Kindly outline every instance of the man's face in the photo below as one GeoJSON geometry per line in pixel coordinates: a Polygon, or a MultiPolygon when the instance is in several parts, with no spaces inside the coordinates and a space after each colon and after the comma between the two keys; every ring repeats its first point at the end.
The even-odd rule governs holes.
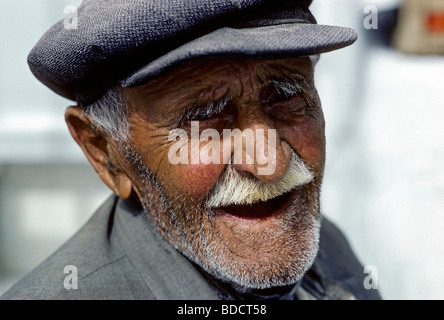
{"type": "Polygon", "coordinates": [[[184,254],[215,277],[248,288],[265,288],[293,283],[300,279],[310,266],[317,252],[319,232],[319,191],[323,173],[325,154],[324,118],[313,82],[313,64],[309,58],[284,60],[217,60],[191,63],[139,87],[123,90],[129,104],[129,119],[131,127],[130,142],[120,148],[128,164],[128,173],[145,210],[161,234],[184,254]],[[265,172],[260,170],[268,165],[254,158],[249,163],[245,155],[249,145],[258,148],[259,140],[244,135],[241,145],[244,153],[240,162],[232,162],[234,149],[222,144],[224,129],[250,130],[255,133],[263,131],[262,146],[271,146],[274,150],[264,149],[273,170],[265,172]],[[215,141],[198,138],[208,128],[220,133],[220,161],[192,161],[193,153],[204,148],[215,141]],[[183,129],[189,139],[181,143],[188,151],[188,162],[175,164],[171,160],[171,148],[178,145],[176,139],[168,139],[173,129],[183,129]],[[311,172],[311,177],[303,176],[300,185],[293,182],[301,172],[288,173],[296,166],[292,158],[301,160],[311,172]],[[192,123],[199,124],[198,136],[192,136],[192,123]],[[222,202],[223,193],[229,193],[230,197],[222,202]],[[252,196],[255,200],[243,200],[252,196]]]}

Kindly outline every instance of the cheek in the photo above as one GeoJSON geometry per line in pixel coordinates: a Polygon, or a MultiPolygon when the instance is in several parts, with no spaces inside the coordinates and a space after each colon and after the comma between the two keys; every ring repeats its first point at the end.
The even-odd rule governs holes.
{"type": "Polygon", "coordinates": [[[296,125],[292,126],[286,126],[280,130],[283,139],[287,141],[301,157],[311,167],[317,171],[321,172],[323,170],[325,162],[325,134],[323,124],[312,118],[306,118],[296,125]]]}
{"type": "Polygon", "coordinates": [[[224,168],[224,164],[193,164],[189,157],[186,165],[181,163],[175,164],[171,163],[169,159],[169,151],[174,143],[168,142],[168,135],[163,132],[154,134],[145,131],[143,132],[134,132],[133,137],[133,142],[137,151],[141,156],[144,162],[153,173],[162,186],[163,191],[170,196],[186,197],[196,201],[204,198],[218,180],[224,168]],[[137,139],[137,137],[143,137],[143,139],[137,139]]]}
{"type": "Polygon", "coordinates": [[[217,181],[219,178],[224,168],[224,165],[210,164],[179,164],[175,165],[169,164],[165,174],[169,179],[169,183],[166,183],[173,188],[171,192],[189,197],[193,199],[203,199],[208,193],[217,181]]]}

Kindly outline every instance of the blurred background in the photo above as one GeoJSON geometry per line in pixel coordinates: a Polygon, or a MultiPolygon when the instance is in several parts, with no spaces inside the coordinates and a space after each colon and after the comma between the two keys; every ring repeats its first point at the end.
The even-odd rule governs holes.
{"type": "MultiPolygon", "coordinates": [[[[441,268],[444,261],[444,217],[444,173],[442,169],[444,161],[444,0],[315,0],[311,8],[319,23],[352,27],[359,32],[359,40],[352,47],[322,55],[317,67],[317,87],[323,103],[327,126],[327,164],[322,196],[322,211],[342,229],[363,264],[376,266],[379,289],[385,299],[443,299],[444,275],[441,268]]],[[[67,15],[69,9],[81,3],[76,0],[0,0],[0,295],[19,279],[45,259],[81,227],[111,193],[98,178],[69,134],[64,122],[64,110],[71,102],[54,94],[32,76],[26,63],[27,55],[40,36],[53,24],[67,15]]]]}

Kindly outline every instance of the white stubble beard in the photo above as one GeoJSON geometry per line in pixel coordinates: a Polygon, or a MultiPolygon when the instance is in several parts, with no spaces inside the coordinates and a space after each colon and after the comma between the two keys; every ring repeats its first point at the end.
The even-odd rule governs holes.
{"type": "Polygon", "coordinates": [[[280,248],[271,248],[265,251],[276,254],[272,259],[257,261],[238,257],[230,252],[230,244],[223,240],[215,225],[216,217],[208,207],[207,203],[193,207],[185,207],[180,196],[173,196],[167,197],[162,190],[162,187],[137,153],[133,150],[126,149],[127,158],[131,161],[133,169],[143,178],[144,184],[141,199],[142,205],[155,226],[174,247],[212,276],[223,281],[234,284],[242,288],[261,289],[292,284],[300,280],[313,263],[318,251],[320,227],[319,204],[319,188],[315,186],[313,181],[307,183],[308,176],[300,180],[302,185],[296,188],[308,189],[311,187],[316,189],[313,199],[296,203],[292,203],[272,230],[267,229],[252,233],[247,230],[240,230],[244,243],[261,243],[265,246],[274,243],[277,238],[282,238],[280,248]],[[194,224],[191,232],[179,221],[178,216],[183,216],[185,221],[194,224]],[[212,230],[206,230],[203,221],[205,216],[212,230]],[[153,201],[153,196],[157,192],[162,201],[153,201]],[[166,234],[172,226],[177,228],[176,233],[166,234]],[[196,221],[200,221],[200,225],[195,225],[196,221]]]}
{"type": "Polygon", "coordinates": [[[272,254],[272,258],[260,259],[260,255],[254,262],[246,257],[240,257],[229,251],[234,245],[230,243],[222,241],[222,237],[218,233],[218,228],[214,226],[214,219],[212,223],[212,236],[206,238],[205,246],[208,265],[206,270],[221,280],[235,284],[240,288],[249,289],[263,289],[293,284],[299,281],[312,265],[318,252],[320,233],[320,217],[318,204],[313,207],[307,204],[292,203],[289,207],[271,227],[255,232],[245,230],[240,226],[233,223],[232,230],[242,234],[242,241],[246,244],[257,245],[253,251],[264,252],[264,256],[272,254]],[[279,238],[279,245],[273,246],[279,238]]]}

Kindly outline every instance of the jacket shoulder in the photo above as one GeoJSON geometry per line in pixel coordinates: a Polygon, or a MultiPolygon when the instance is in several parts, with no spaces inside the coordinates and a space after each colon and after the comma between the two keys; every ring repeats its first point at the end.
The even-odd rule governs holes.
{"type": "Polygon", "coordinates": [[[381,297],[377,289],[365,289],[364,282],[368,274],[364,273],[364,268],[351,247],[348,241],[341,230],[327,218],[323,217],[321,227],[321,231],[319,248],[319,252],[315,262],[321,267],[322,271],[326,277],[340,284],[350,291],[357,299],[372,300],[379,300],[381,297]]]}
{"type": "Polygon", "coordinates": [[[133,272],[131,263],[117,241],[110,236],[111,227],[117,197],[111,196],[94,214],[84,226],[58,250],[13,286],[2,296],[0,300],[28,300],[79,299],[100,299],[104,297],[111,299],[117,299],[123,296],[130,297],[134,294],[141,296],[150,296],[137,273],[133,272]]]}

